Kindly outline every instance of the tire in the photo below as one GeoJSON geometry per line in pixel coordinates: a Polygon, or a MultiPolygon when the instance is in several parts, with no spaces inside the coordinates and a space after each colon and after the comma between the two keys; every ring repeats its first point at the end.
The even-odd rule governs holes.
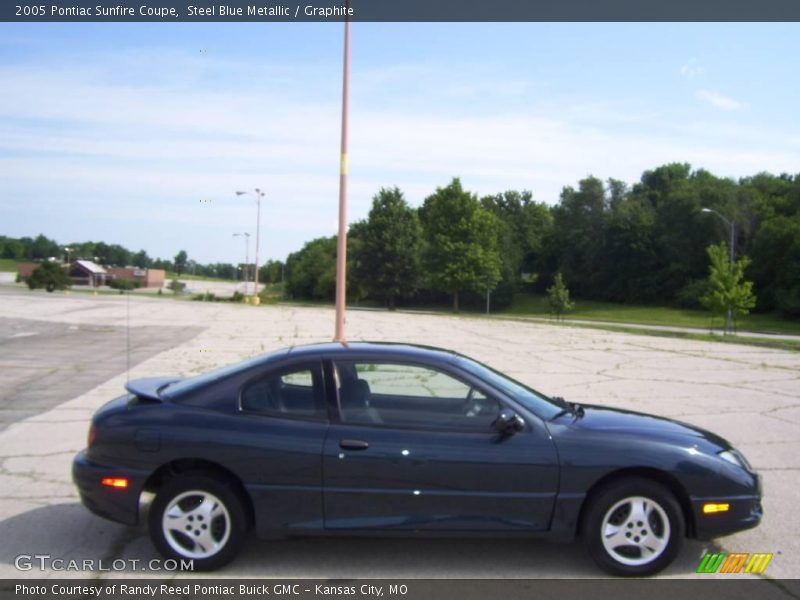
{"type": "Polygon", "coordinates": [[[194,571],[207,571],[219,568],[230,562],[238,553],[247,534],[247,519],[243,504],[237,491],[225,480],[203,473],[186,473],[168,480],[158,491],[150,509],[149,528],[151,538],[159,553],[178,562],[192,560],[194,571]]]}
{"type": "Polygon", "coordinates": [[[591,503],[586,511],[582,529],[588,551],[598,565],[611,574],[621,576],[643,576],[655,574],[669,565],[677,556],[684,538],[685,521],[681,508],[672,493],[663,486],[651,480],[630,478],[616,481],[598,490],[590,499],[591,503]]]}

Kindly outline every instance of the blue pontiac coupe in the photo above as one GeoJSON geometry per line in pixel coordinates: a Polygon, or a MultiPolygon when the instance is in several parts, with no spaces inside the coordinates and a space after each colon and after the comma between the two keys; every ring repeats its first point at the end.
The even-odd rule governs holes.
{"type": "Polygon", "coordinates": [[[684,537],[709,539],[756,526],[762,517],[760,480],[743,456],[724,439],[693,426],[655,416],[597,406],[580,405],[542,394],[464,355],[434,348],[384,343],[330,343],[289,348],[196,377],[141,379],[127,384],[127,393],[100,408],[92,420],[87,448],[74,458],[73,477],[85,506],[102,517],[132,525],[138,523],[141,493],[155,493],[149,512],[149,528],[154,545],[166,557],[194,561],[194,569],[215,569],[234,559],[250,529],[265,538],[308,535],[437,536],[524,536],[566,540],[581,537],[598,565],[612,574],[638,576],[656,573],[675,559],[684,537]]]}

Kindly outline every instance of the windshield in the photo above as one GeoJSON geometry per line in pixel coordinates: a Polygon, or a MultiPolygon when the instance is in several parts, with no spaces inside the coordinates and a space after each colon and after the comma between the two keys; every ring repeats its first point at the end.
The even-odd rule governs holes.
{"type": "Polygon", "coordinates": [[[496,370],[488,366],[463,356],[458,356],[456,362],[460,367],[498,389],[544,419],[549,420],[561,411],[561,406],[544,395],[496,370]]]}

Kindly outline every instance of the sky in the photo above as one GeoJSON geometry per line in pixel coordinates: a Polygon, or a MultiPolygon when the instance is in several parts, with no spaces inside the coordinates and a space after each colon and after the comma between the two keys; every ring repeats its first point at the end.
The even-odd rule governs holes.
{"type": "MultiPolygon", "coordinates": [[[[282,259],[315,237],[337,233],[343,27],[336,23],[101,23],[43,24],[1,23],[0,34],[0,235],[16,237],[44,234],[63,243],[95,240],[146,250],[151,257],[171,258],[182,248],[199,263],[243,261],[242,231],[256,235],[256,201],[235,191],[262,188],[261,259],[282,259]]],[[[635,183],[644,171],[676,160],[734,179],[764,171],[800,173],[800,24],[535,23],[353,23],[352,40],[348,221],[366,218],[373,195],[382,187],[398,186],[413,207],[458,176],[466,189],[479,195],[530,189],[537,201],[556,204],[562,189],[589,175],[635,183]]]]}

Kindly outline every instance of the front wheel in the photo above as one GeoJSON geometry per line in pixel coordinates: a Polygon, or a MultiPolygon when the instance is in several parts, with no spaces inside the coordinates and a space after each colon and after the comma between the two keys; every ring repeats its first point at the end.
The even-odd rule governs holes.
{"type": "Polygon", "coordinates": [[[685,522],[681,509],[671,492],[659,484],[652,481],[641,479],[626,479],[606,486],[593,497],[585,517],[583,530],[589,552],[598,565],[611,574],[625,576],[642,576],[657,573],[670,564],[678,554],[684,536],[685,522]]]}
{"type": "Polygon", "coordinates": [[[166,482],[158,492],[150,510],[149,527],[152,541],[162,555],[180,561],[193,561],[193,570],[213,570],[226,564],[236,556],[246,535],[247,519],[238,494],[226,482],[205,474],[188,474],[178,476],[166,482]]]}

